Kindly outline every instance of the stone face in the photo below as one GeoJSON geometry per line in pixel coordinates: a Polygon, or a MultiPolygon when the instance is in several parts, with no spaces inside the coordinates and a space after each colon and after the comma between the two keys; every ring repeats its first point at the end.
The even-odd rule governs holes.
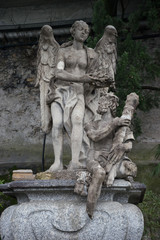
{"type": "Polygon", "coordinates": [[[126,200],[121,200],[121,202],[113,201],[113,196],[126,192],[126,191],[130,194],[141,191],[145,186],[136,184],[131,186],[124,180],[116,180],[115,184],[111,189],[103,188],[101,196],[100,197],[92,219],[89,218],[86,212],[86,197],[79,196],[73,193],[73,189],[75,181],[71,181],[67,180],[63,181],[59,180],[41,180],[37,181],[17,181],[4,185],[3,186],[3,191],[9,194],[13,194],[18,197],[19,195],[19,204],[10,207],[3,212],[0,221],[1,237],[5,240],[42,240],[46,239],[61,240],[73,240],[77,239],[82,240],[134,240],[140,240],[143,232],[143,216],[139,209],[133,204],[126,203],[128,198],[126,194],[126,200]],[[24,194],[29,197],[24,199],[24,194]]]}

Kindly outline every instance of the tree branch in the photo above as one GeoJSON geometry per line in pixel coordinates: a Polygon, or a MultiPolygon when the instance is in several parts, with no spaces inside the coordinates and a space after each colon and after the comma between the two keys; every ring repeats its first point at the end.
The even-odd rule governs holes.
{"type": "MultiPolygon", "coordinates": [[[[140,87],[137,89],[141,89],[144,90],[142,89],[147,90],[160,91],[160,87],[147,86],[146,84],[146,86],[144,85],[140,87]]],[[[116,87],[118,88],[122,89],[120,88],[126,89],[128,88],[120,87],[116,87]]],[[[114,91],[113,89],[112,91],[114,91]]],[[[115,92],[116,92],[116,91],[115,90],[115,92]]]]}
{"type": "Polygon", "coordinates": [[[146,86],[144,85],[140,87],[143,89],[152,90],[156,91],[160,91],[160,87],[147,86],[146,84],[146,86]]]}

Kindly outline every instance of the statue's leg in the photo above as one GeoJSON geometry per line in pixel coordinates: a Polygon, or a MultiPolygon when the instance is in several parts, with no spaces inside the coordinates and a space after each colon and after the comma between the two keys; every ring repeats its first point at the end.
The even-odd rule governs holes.
{"type": "Polygon", "coordinates": [[[74,108],[71,117],[72,126],[71,141],[71,147],[72,159],[69,166],[69,169],[74,169],[82,167],[79,161],[79,157],[81,149],[82,143],[83,133],[83,129],[84,111],[85,109],[84,104],[82,101],[78,101],[78,102],[74,108]]]}
{"type": "Polygon", "coordinates": [[[63,168],[62,158],[63,144],[63,113],[61,108],[59,104],[55,102],[54,101],[51,105],[52,123],[52,137],[54,153],[55,157],[54,164],[52,164],[50,168],[46,171],[51,172],[59,170],[62,170],[63,168]]]}
{"type": "Polygon", "coordinates": [[[112,186],[117,175],[117,169],[119,165],[119,163],[118,163],[114,165],[113,165],[109,173],[108,174],[106,181],[106,186],[108,187],[112,186]]]}
{"type": "Polygon", "coordinates": [[[91,163],[93,164],[92,173],[92,180],[89,187],[88,191],[87,204],[87,209],[86,209],[89,216],[90,217],[92,218],[93,214],[96,204],[101,192],[102,184],[105,179],[106,174],[104,169],[102,168],[98,162],[94,161],[91,163]]]}
{"type": "Polygon", "coordinates": [[[43,131],[43,132],[48,133],[50,132],[51,128],[51,110],[49,106],[47,104],[45,100],[46,100],[48,91],[48,86],[49,84],[43,81],[41,81],[40,84],[40,98],[41,114],[41,127],[43,131]]]}

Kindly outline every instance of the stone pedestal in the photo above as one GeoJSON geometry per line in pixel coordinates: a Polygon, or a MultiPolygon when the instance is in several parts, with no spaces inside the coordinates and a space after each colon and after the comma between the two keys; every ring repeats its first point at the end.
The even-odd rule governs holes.
{"type": "Polygon", "coordinates": [[[4,240],[73,240],[139,240],[142,238],[144,222],[142,213],[135,204],[142,201],[145,189],[144,184],[134,183],[130,183],[124,180],[116,180],[113,186],[109,188],[103,187],[102,192],[92,219],[89,218],[86,212],[86,197],[82,197],[77,195],[73,192],[75,183],[75,180],[33,180],[27,181],[17,181],[6,184],[0,186],[0,190],[9,195],[15,196],[19,203],[8,208],[2,213],[0,224],[1,238],[4,240]]]}

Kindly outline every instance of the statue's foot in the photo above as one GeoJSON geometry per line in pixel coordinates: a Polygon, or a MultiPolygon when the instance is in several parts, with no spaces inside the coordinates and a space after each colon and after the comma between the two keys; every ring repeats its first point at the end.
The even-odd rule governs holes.
{"type": "Polygon", "coordinates": [[[113,165],[108,163],[107,163],[105,167],[106,174],[107,173],[109,173],[110,172],[113,165]]]}
{"type": "MultiPolygon", "coordinates": [[[[84,188],[84,184],[83,183],[79,183],[77,181],[74,189],[74,192],[78,194],[78,195],[82,195],[83,197],[84,188]]],[[[86,195],[85,194],[85,196],[86,196],[86,195]]]]}
{"type": "Polygon", "coordinates": [[[111,179],[113,178],[106,178],[104,182],[107,187],[111,187],[113,185],[114,179],[115,178],[111,179]]]}
{"type": "Polygon", "coordinates": [[[47,170],[46,171],[46,172],[51,173],[57,171],[63,170],[63,164],[62,163],[60,164],[53,163],[55,164],[52,164],[50,168],[47,170]]]}
{"type": "Polygon", "coordinates": [[[79,169],[83,169],[86,168],[82,165],[81,164],[78,160],[78,162],[75,162],[71,161],[68,166],[68,170],[74,170],[79,169]]]}
{"type": "Polygon", "coordinates": [[[92,220],[93,216],[93,215],[95,207],[95,203],[93,202],[88,202],[87,200],[87,203],[86,210],[88,215],[92,220]]]}

